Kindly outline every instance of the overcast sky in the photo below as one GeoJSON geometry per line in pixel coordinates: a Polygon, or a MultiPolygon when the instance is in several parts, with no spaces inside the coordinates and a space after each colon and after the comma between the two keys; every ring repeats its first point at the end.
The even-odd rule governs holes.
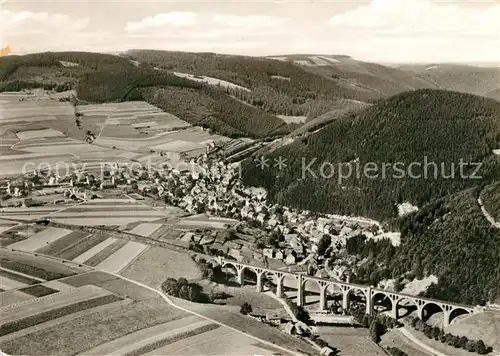
{"type": "Polygon", "coordinates": [[[160,0],[148,2],[134,1],[65,0],[57,1],[35,0],[29,1],[7,0],[2,6],[0,20],[2,47],[9,45],[15,53],[66,50],[80,50],[106,52],[121,51],[132,48],[212,52],[255,55],[274,55],[294,53],[345,54],[361,60],[384,62],[463,62],[500,61],[500,0],[449,1],[423,0],[321,1],[276,1],[268,0],[252,1],[218,0],[178,1],[160,0]]]}

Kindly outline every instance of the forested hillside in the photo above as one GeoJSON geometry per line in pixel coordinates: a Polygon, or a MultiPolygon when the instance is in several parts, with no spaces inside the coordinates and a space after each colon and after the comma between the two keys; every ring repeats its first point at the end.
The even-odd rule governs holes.
{"type": "Polygon", "coordinates": [[[288,125],[274,115],[240,101],[220,90],[203,85],[198,89],[186,87],[178,87],[170,86],[161,88],[151,87],[139,91],[142,99],[193,124],[209,128],[221,134],[231,137],[249,136],[254,138],[287,134],[296,127],[292,125],[288,125]]]}
{"type": "MultiPolygon", "coordinates": [[[[360,282],[377,284],[381,279],[403,276],[410,280],[414,278],[420,279],[431,274],[438,277],[438,283],[429,287],[425,295],[430,297],[474,305],[479,304],[484,305],[486,301],[493,301],[500,297],[500,230],[493,227],[484,217],[476,201],[480,188],[472,188],[444,198],[432,200],[419,211],[401,219],[398,224],[401,231],[401,245],[394,248],[390,243],[369,241],[364,248],[358,246],[357,250],[362,251],[358,258],[371,257],[355,271],[357,275],[354,279],[360,282]]],[[[495,189],[494,184],[488,188],[495,189]]]]}
{"type": "Polygon", "coordinates": [[[147,63],[156,68],[211,77],[227,81],[251,90],[236,93],[239,99],[277,115],[307,116],[314,117],[336,108],[336,101],[340,98],[353,99],[363,101],[373,99],[355,88],[344,86],[336,79],[313,73],[294,63],[255,57],[221,55],[213,53],[195,53],[142,50],[133,50],[126,53],[131,58],[142,63],[147,63]]]}
{"type": "Polygon", "coordinates": [[[494,100],[462,93],[425,89],[401,94],[379,102],[357,114],[335,120],[318,132],[298,140],[271,153],[265,158],[276,159],[280,156],[287,160],[287,168],[280,170],[274,166],[263,170],[250,160],[244,166],[244,182],[249,185],[262,186],[269,190],[269,199],[283,204],[321,212],[333,212],[373,217],[377,219],[386,219],[397,215],[395,204],[407,201],[420,206],[433,199],[474,186],[500,179],[500,157],[493,154],[493,149],[500,147],[500,103],[494,100]],[[465,166],[460,174],[460,161],[467,162],[481,162],[480,168],[477,173],[475,166],[465,166]],[[340,163],[344,177],[340,176],[340,163]],[[352,174],[346,177],[350,169],[352,174]]]}
{"type": "Polygon", "coordinates": [[[149,68],[132,68],[118,71],[86,73],[80,80],[77,87],[77,94],[80,99],[92,102],[103,102],[133,100],[144,100],[180,117],[193,124],[203,126],[230,137],[247,136],[256,138],[289,133],[293,128],[275,116],[261,109],[248,105],[229,95],[225,90],[177,76],[167,71],[159,71],[149,68]]]}
{"type": "Polygon", "coordinates": [[[38,88],[53,89],[59,91],[67,90],[73,88],[78,82],[80,77],[86,73],[97,71],[105,71],[109,72],[117,69],[132,68],[134,64],[131,64],[129,59],[112,55],[84,52],[45,52],[20,56],[15,55],[3,57],[0,63],[0,91],[15,91],[25,89],[38,88]]]}

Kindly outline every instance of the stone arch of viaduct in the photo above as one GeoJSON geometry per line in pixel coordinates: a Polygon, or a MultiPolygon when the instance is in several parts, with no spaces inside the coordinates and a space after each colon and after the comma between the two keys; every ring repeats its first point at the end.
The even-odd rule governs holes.
{"type": "Polygon", "coordinates": [[[297,295],[297,303],[300,307],[305,305],[305,284],[309,281],[316,283],[319,288],[320,300],[320,310],[327,310],[327,300],[328,288],[332,287],[342,292],[342,307],[345,311],[349,308],[350,298],[353,292],[357,292],[364,296],[366,303],[366,314],[373,315],[375,302],[381,297],[390,305],[391,315],[395,319],[399,318],[398,311],[400,307],[409,305],[416,308],[419,318],[425,321],[432,309],[443,312],[443,326],[448,326],[455,317],[464,314],[471,314],[475,313],[474,307],[465,305],[398,293],[377,289],[370,286],[341,282],[295,273],[253,266],[244,264],[234,261],[218,258],[217,262],[223,267],[231,266],[236,271],[238,284],[244,285],[244,274],[245,270],[251,271],[257,276],[256,290],[261,293],[264,289],[264,279],[271,277],[276,285],[276,293],[277,297],[282,298],[284,291],[284,278],[295,280],[297,295]]]}

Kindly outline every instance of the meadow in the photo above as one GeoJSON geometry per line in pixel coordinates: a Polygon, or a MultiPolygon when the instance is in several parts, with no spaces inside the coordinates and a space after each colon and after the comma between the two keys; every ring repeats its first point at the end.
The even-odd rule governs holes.
{"type": "Polygon", "coordinates": [[[178,278],[196,279],[201,277],[201,273],[196,264],[188,254],[169,250],[161,247],[153,246],[141,255],[125,269],[120,273],[125,277],[137,280],[153,288],[159,288],[167,277],[178,278]]]}

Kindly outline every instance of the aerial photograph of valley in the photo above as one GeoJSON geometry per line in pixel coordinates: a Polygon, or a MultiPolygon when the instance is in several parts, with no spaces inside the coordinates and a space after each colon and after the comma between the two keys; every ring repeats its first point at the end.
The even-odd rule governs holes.
{"type": "Polygon", "coordinates": [[[335,1],[209,0],[187,1],[159,0],[3,0],[0,9],[0,356],[28,355],[39,356],[259,356],[447,356],[500,355],[500,5],[498,1],[383,0],[335,1]]]}

